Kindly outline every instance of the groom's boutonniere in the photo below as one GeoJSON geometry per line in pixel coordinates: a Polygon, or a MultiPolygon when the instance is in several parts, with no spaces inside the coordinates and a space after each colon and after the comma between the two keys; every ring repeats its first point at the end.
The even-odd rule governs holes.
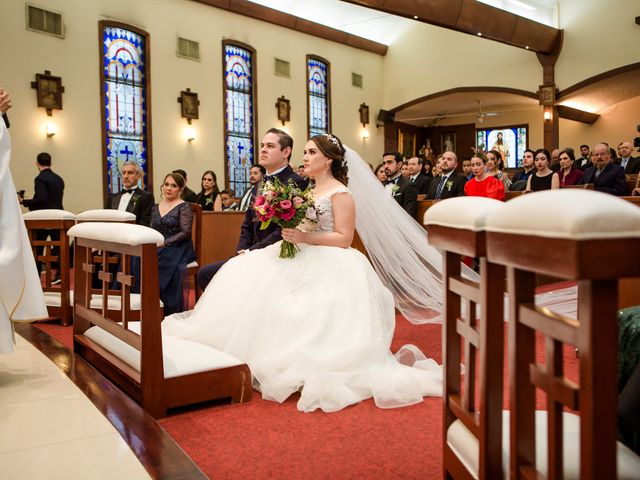
{"type": "Polygon", "coordinates": [[[453,185],[453,180],[448,180],[450,181],[447,181],[445,185],[447,189],[447,191],[450,191],[453,185]]]}
{"type": "Polygon", "coordinates": [[[391,188],[391,190],[392,196],[396,196],[398,191],[400,190],[400,186],[396,184],[393,184],[391,188]]]}

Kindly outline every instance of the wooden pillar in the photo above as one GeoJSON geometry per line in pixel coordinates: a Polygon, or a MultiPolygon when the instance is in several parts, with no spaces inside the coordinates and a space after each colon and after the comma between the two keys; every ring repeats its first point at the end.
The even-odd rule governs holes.
{"type": "Polygon", "coordinates": [[[543,68],[543,83],[540,87],[538,92],[540,104],[544,106],[543,120],[543,142],[544,148],[550,151],[559,147],[559,118],[556,104],[557,90],[555,83],[555,64],[559,56],[562,47],[563,37],[563,31],[560,31],[557,44],[552,52],[548,54],[542,54],[538,53],[537,57],[543,68]]]}

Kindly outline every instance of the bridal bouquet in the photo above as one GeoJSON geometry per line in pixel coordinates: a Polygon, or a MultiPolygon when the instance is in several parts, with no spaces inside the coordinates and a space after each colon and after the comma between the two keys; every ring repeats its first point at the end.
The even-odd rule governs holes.
{"type": "MultiPolygon", "coordinates": [[[[273,222],[284,228],[295,228],[305,219],[316,222],[317,214],[311,188],[302,190],[291,180],[285,185],[276,178],[272,181],[268,181],[264,184],[262,193],[256,197],[254,204],[256,215],[261,224],[261,230],[266,229],[273,222]]],[[[299,249],[296,245],[282,240],[279,258],[293,258],[299,249]]]]}

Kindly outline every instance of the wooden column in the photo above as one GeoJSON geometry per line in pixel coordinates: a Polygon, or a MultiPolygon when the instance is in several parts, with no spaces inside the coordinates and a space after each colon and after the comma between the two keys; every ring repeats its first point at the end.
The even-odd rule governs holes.
{"type": "Polygon", "coordinates": [[[544,148],[550,151],[559,147],[559,117],[556,102],[557,91],[555,83],[555,64],[559,56],[562,47],[563,37],[563,31],[560,31],[556,45],[552,52],[548,54],[537,53],[537,57],[543,68],[543,82],[538,93],[539,95],[540,104],[544,106],[543,121],[543,140],[544,148]]]}

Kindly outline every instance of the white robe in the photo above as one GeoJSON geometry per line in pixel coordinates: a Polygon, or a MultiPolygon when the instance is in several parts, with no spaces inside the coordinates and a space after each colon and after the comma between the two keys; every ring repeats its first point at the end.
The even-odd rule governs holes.
{"type": "Polygon", "coordinates": [[[10,135],[4,123],[0,118],[0,354],[13,351],[13,321],[30,321],[48,317],[40,280],[22,216],[10,170],[11,144],[10,135]]]}

